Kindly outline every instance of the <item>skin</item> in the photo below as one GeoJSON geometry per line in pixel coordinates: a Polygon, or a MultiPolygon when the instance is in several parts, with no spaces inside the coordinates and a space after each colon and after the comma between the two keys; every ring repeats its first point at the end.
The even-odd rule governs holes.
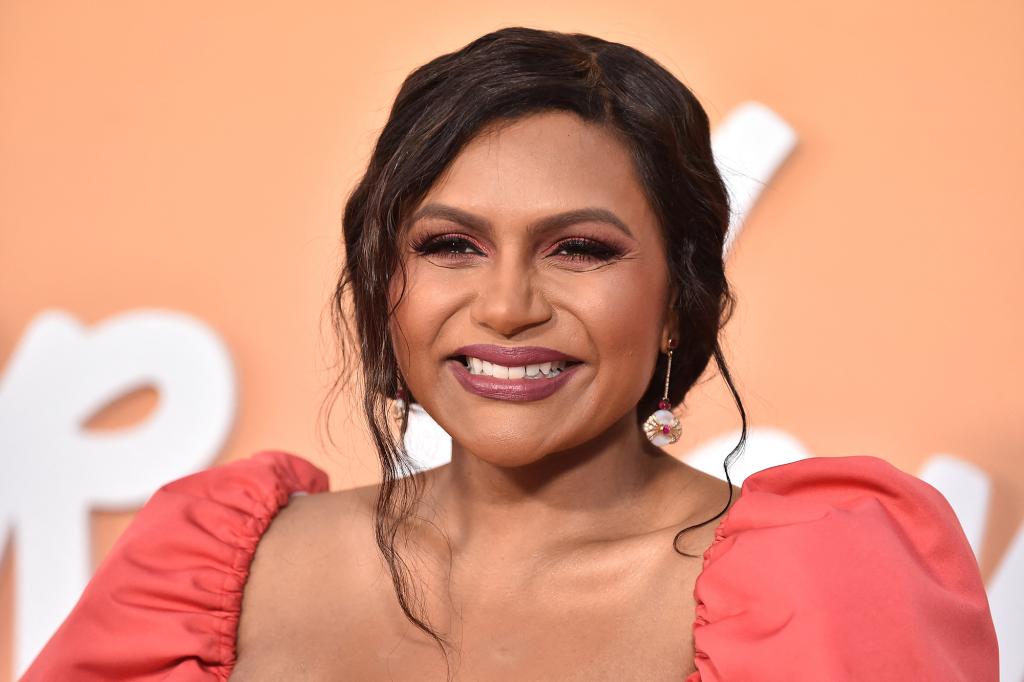
{"type": "MultiPolygon", "coordinates": [[[[398,366],[414,397],[453,438],[452,463],[417,475],[424,485],[415,520],[401,532],[397,546],[410,566],[429,622],[456,645],[451,658],[456,680],[680,680],[693,671],[694,584],[719,519],[684,534],[678,547],[699,557],[689,559],[671,549],[675,532],[720,512],[729,494],[723,483],[680,462],[650,444],[636,423],[635,408],[674,329],[663,241],[625,146],[613,133],[562,111],[534,115],[483,132],[462,151],[417,208],[449,206],[472,219],[430,216],[409,223],[398,247],[406,268],[405,290],[391,323],[398,366]],[[466,343],[548,346],[584,362],[564,388],[544,400],[512,403],[466,392],[451,373],[449,356],[466,343]],[[531,229],[547,216],[587,206],[612,210],[630,234],[606,222],[589,220],[542,231],[531,229]],[[459,237],[436,249],[438,236],[459,237]]],[[[244,595],[233,680],[309,679],[444,680],[444,663],[435,644],[403,617],[373,539],[372,510],[377,487],[298,497],[278,514],[258,546],[244,595]]],[[[398,301],[403,283],[395,277],[390,295],[398,301]]]]}

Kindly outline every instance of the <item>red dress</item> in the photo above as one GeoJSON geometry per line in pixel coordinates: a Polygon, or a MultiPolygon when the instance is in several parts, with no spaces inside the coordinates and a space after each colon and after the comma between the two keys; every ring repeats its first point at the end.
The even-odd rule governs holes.
{"type": "MultiPolygon", "coordinates": [[[[949,503],[935,488],[873,456],[812,458],[763,470],[745,479],[740,497],[719,523],[694,589],[698,611],[692,627],[697,671],[682,682],[838,681],[998,681],[997,643],[987,597],[975,557],[949,503]]],[[[235,643],[243,590],[256,545],[274,516],[294,493],[317,493],[328,490],[328,476],[306,460],[284,452],[267,451],[167,483],[152,496],[100,566],[75,607],[32,664],[22,681],[227,680],[235,662],[235,643]]]]}

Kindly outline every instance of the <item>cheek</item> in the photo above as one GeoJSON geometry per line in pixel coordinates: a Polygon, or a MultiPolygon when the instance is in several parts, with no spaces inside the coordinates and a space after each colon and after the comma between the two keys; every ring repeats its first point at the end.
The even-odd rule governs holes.
{"type": "Polygon", "coordinates": [[[620,271],[603,279],[588,297],[585,305],[580,312],[592,334],[602,360],[607,361],[619,353],[657,346],[666,300],[666,290],[663,277],[658,277],[653,268],[640,268],[620,271]]]}
{"type": "MultiPolygon", "coordinates": [[[[434,345],[446,321],[452,317],[452,311],[458,308],[458,288],[451,286],[451,281],[439,279],[437,273],[432,273],[430,268],[420,268],[413,265],[408,267],[406,291],[391,320],[391,335],[399,365],[406,377],[422,369],[428,362],[432,363],[440,351],[434,345]]],[[[399,286],[392,285],[392,301],[397,300],[399,286]]]]}
{"type": "Polygon", "coordinates": [[[629,399],[639,399],[650,380],[650,374],[656,361],[667,300],[666,274],[663,268],[647,264],[620,271],[595,281],[593,287],[589,287],[585,296],[578,300],[576,309],[596,353],[602,394],[608,395],[618,393],[629,399]]]}

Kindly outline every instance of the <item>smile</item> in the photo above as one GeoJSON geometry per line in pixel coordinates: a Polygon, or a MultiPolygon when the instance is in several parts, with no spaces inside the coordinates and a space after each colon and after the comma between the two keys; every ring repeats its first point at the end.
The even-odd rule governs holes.
{"type": "Polygon", "coordinates": [[[584,363],[563,360],[516,366],[504,366],[470,356],[458,356],[446,362],[457,380],[467,391],[486,398],[513,401],[534,401],[549,397],[565,385],[576,373],[577,368],[584,363]]]}
{"type": "Polygon", "coordinates": [[[470,356],[462,356],[461,360],[469,372],[474,375],[489,376],[501,379],[520,379],[543,380],[556,377],[568,367],[580,363],[566,360],[516,366],[507,366],[470,356]]]}

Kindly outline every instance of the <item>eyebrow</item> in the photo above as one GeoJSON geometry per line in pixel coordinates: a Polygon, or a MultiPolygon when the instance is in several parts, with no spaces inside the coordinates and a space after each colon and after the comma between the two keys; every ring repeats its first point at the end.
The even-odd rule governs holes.
{"type": "MultiPolygon", "coordinates": [[[[635,239],[634,235],[625,222],[609,209],[597,207],[583,207],[542,217],[529,225],[527,231],[532,234],[551,230],[582,222],[601,222],[611,225],[629,237],[635,239]]],[[[449,205],[438,203],[429,203],[418,209],[410,218],[409,225],[413,225],[419,220],[425,218],[445,219],[483,232],[490,232],[493,226],[487,219],[449,205]]]]}

